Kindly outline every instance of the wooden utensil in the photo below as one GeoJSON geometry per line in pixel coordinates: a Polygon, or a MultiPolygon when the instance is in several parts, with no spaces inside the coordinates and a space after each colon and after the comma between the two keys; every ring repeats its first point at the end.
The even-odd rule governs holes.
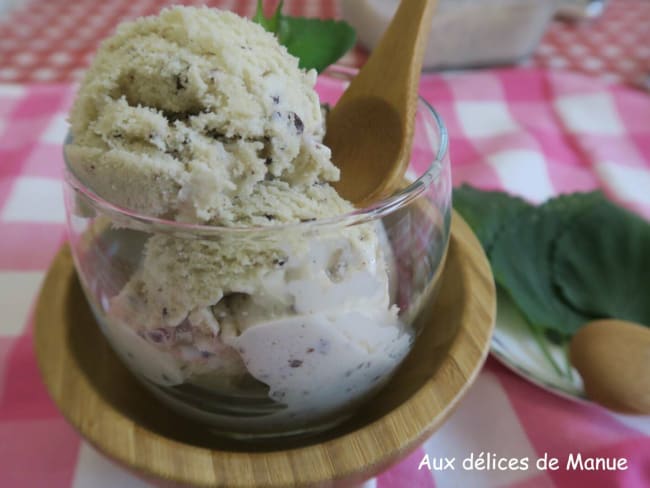
{"type": "Polygon", "coordinates": [[[306,440],[252,446],[218,438],[204,426],[180,416],[152,397],[126,369],[111,349],[94,320],[77,280],[69,250],[64,246],[48,272],[37,303],[35,322],[35,343],[41,373],[51,396],[70,423],[95,447],[140,475],[182,485],[247,487],[256,486],[330,486],[357,483],[374,475],[405,456],[440,426],[475,379],[487,355],[495,317],[496,299],[491,271],[480,244],[462,218],[454,214],[449,248],[444,269],[440,277],[437,300],[428,301],[420,316],[424,326],[413,350],[390,383],[378,396],[365,404],[354,418],[332,431],[306,440]]]}
{"type": "Polygon", "coordinates": [[[650,415],[650,329],[640,325],[620,320],[609,319],[593,321],[581,328],[573,338],[570,345],[570,361],[581,375],[588,398],[608,408],[619,412],[650,415]]]}
{"type": "Polygon", "coordinates": [[[400,5],[390,25],[370,57],[328,116],[325,144],[331,148],[333,161],[341,169],[341,178],[335,186],[340,195],[359,206],[363,206],[393,192],[401,182],[409,162],[414,129],[418,86],[424,50],[431,26],[436,0],[402,0],[400,5]]]}

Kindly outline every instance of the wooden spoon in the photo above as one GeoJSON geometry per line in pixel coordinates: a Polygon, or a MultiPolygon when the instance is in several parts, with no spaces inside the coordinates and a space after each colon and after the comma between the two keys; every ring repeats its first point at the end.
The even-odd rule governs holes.
{"type": "Polygon", "coordinates": [[[610,409],[624,413],[643,414],[650,414],[650,329],[640,325],[620,320],[608,319],[590,322],[579,330],[572,340],[570,346],[570,361],[582,376],[587,396],[592,400],[610,409]]]}
{"type": "Polygon", "coordinates": [[[359,206],[388,195],[398,187],[408,166],[414,130],[418,86],[424,52],[436,4],[436,0],[402,0],[400,5],[390,25],[370,57],[328,116],[325,142],[332,150],[333,161],[341,169],[341,179],[335,186],[340,195],[359,206]]]}

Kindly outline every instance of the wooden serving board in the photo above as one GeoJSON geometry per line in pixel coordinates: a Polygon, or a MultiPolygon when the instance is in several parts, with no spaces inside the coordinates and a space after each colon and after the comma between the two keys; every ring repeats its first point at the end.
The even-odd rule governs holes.
{"type": "Polygon", "coordinates": [[[305,486],[317,484],[347,485],[360,482],[378,473],[405,456],[439,427],[477,376],[488,352],[495,317],[496,299],[491,270],[479,243],[465,222],[454,213],[449,249],[437,299],[425,307],[421,315],[426,324],[413,350],[388,386],[349,421],[328,433],[307,439],[252,446],[216,437],[204,426],[180,416],[153,398],[123,366],[102,335],[82,293],[67,245],[60,250],[47,275],[36,308],[35,342],[40,369],[49,392],[65,417],[89,442],[110,457],[142,476],[165,483],[199,486],[305,486]]]}

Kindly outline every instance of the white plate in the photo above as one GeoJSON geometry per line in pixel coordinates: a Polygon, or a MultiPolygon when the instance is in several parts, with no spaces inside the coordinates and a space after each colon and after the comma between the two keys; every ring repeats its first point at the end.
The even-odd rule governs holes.
{"type": "Polygon", "coordinates": [[[551,362],[545,355],[521,313],[505,292],[499,289],[498,294],[496,323],[491,345],[491,351],[496,358],[506,366],[526,379],[544,389],[562,397],[582,403],[591,403],[586,397],[581,379],[576,370],[568,364],[564,349],[542,337],[549,353],[558,368],[563,373],[558,372],[551,362]]]}
{"type": "MultiPolygon", "coordinates": [[[[517,374],[539,387],[560,397],[585,405],[597,406],[625,425],[631,428],[650,436],[650,416],[617,413],[607,409],[587,399],[580,376],[575,369],[571,367],[571,379],[566,375],[558,374],[541,350],[524,318],[519,310],[505,292],[498,290],[496,322],[491,344],[491,353],[503,364],[517,374]]],[[[547,348],[556,363],[565,370],[567,362],[563,349],[549,341],[546,341],[547,348]]]]}

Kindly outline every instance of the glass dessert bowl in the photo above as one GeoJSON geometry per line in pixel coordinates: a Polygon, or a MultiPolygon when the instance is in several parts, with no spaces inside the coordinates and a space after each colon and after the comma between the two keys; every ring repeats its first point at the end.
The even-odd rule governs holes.
{"type": "MultiPolygon", "coordinates": [[[[424,304],[434,298],[449,239],[451,186],[446,130],[440,118],[426,101],[419,99],[409,175],[403,189],[375,205],[333,217],[286,224],[242,227],[199,225],[143,215],[108,202],[86,186],[66,157],[65,196],[70,246],[83,289],[102,331],[116,353],[143,385],[179,413],[203,422],[220,435],[249,439],[321,432],[347,419],[386,384],[411,349],[419,333],[417,317],[424,304]]],[[[317,90],[323,102],[335,103],[355,71],[332,67],[318,79],[317,90]]]]}

